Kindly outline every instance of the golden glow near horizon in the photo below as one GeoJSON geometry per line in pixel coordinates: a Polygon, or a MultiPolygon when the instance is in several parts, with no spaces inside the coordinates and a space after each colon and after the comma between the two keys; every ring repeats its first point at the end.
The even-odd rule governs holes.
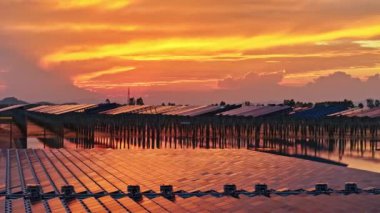
{"type": "Polygon", "coordinates": [[[60,9],[65,9],[82,8],[91,7],[95,6],[101,9],[111,9],[109,10],[120,9],[126,7],[130,2],[130,0],[59,0],[57,1],[56,2],[56,7],[60,9]]]}
{"type": "Polygon", "coordinates": [[[40,68],[53,75],[57,73],[77,87],[105,94],[124,92],[127,87],[144,88],[145,91],[154,90],[186,90],[194,88],[201,90],[219,90],[219,82],[229,78],[238,79],[249,73],[275,73],[282,70],[286,70],[279,81],[279,85],[292,86],[302,86],[322,76],[329,75],[337,71],[342,71],[354,77],[365,80],[368,76],[379,74],[380,38],[380,18],[378,14],[380,4],[376,0],[363,2],[352,0],[323,0],[309,1],[279,0],[258,2],[251,0],[221,1],[213,0],[195,1],[165,0],[159,1],[137,0],[117,0],[113,1],[99,0],[40,0],[33,3],[21,0],[16,2],[0,2],[0,36],[10,48],[22,52],[40,68]]]}

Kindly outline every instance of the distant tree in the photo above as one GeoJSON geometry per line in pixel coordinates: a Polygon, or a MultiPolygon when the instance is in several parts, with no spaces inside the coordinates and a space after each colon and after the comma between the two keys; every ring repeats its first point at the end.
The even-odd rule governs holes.
{"type": "Polygon", "coordinates": [[[370,108],[371,108],[375,107],[375,103],[373,99],[368,99],[366,100],[367,104],[367,107],[370,108]]]}
{"type": "Polygon", "coordinates": [[[313,107],[313,103],[311,102],[306,103],[308,102],[302,102],[298,101],[295,103],[295,107],[313,107]]]}
{"type": "Polygon", "coordinates": [[[164,102],[160,105],[165,106],[166,106],[166,104],[164,102]]]}
{"type": "Polygon", "coordinates": [[[360,108],[364,108],[364,107],[363,103],[359,103],[358,106],[360,108]]]}
{"type": "Polygon", "coordinates": [[[311,102],[307,102],[309,103],[305,103],[304,106],[305,107],[313,107],[313,103],[311,102]]]}
{"type": "Polygon", "coordinates": [[[316,103],[316,105],[331,106],[337,106],[339,105],[351,108],[354,107],[354,104],[352,100],[345,99],[342,101],[332,101],[320,102],[316,103]]]}
{"type": "Polygon", "coordinates": [[[354,106],[354,104],[352,100],[350,100],[344,99],[344,105],[345,103],[348,107],[353,108],[354,106]]]}
{"type": "Polygon", "coordinates": [[[294,107],[296,106],[296,101],[295,103],[294,99],[290,99],[292,100],[285,100],[284,99],[283,104],[287,106],[294,107]]]}
{"type": "Polygon", "coordinates": [[[136,105],[136,102],[134,97],[133,97],[129,99],[128,104],[129,105],[136,105]]]}
{"type": "Polygon", "coordinates": [[[168,101],[168,106],[175,106],[177,104],[169,102],[168,101]]]}
{"type": "Polygon", "coordinates": [[[380,107],[380,100],[376,100],[375,102],[375,106],[378,107],[380,107]]]}
{"type": "Polygon", "coordinates": [[[245,101],[244,104],[246,106],[250,106],[251,104],[251,102],[249,101],[245,101]]]}
{"type": "Polygon", "coordinates": [[[136,105],[144,105],[144,101],[143,101],[142,97],[139,97],[136,101],[136,105]]]}
{"type": "Polygon", "coordinates": [[[222,101],[221,101],[219,105],[221,106],[225,106],[226,104],[226,102],[222,101]]]}
{"type": "Polygon", "coordinates": [[[111,103],[109,99],[107,98],[105,101],[106,104],[110,104],[111,103]]]}

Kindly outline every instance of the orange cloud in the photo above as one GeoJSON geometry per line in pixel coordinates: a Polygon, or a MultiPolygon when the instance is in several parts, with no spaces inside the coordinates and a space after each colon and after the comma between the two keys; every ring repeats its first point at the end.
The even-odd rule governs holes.
{"type": "Polygon", "coordinates": [[[117,31],[126,32],[135,31],[138,27],[138,26],[107,23],[108,24],[96,23],[51,23],[47,24],[17,24],[5,26],[1,29],[9,31],[33,32],[37,32],[37,33],[41,32],[64,31],[82,32],[101,31],[117,31]]]}
{"type": "Polygon", "coordinates": [[[79,87],[89,87],[89,85],[92,85],[94,88],[94,86],[91,82],[92,79],[107,75],[109,75],[121,73],[128,72],[135,69],[135,67],[115,67],[105,70],[88,73],[82,74],[74,77],[73,80],[74,85],[78,86],[79,87]]]}
{"type": "MultiPolygon", "coordinates": [[[[335,72],[340,69],[326,69],[328,70],[323,70],[308,72],[299,73],[287,74],[285,75],[280,83],[282,85],[298,85],[296,86],[304,85],[308,83],[312,82],[316,79],[330,74],[335,72]]],[[[380,73],[380,63],[378,66],[372,67],[355,67],[343,68],[340,70],[344,70],[345,73],[355,78],[362,79],[360,80],[365,80],[369,77],[367,76],[372,76],[380,73]]]]}
{"type": "Polygon", "coordinates": [[[374,48],[376,49],[380,49],[380,40],[363,40],[361,41],[355,41],[355,43],[359,44],[363,47],[374,48]]]}
{"type": "Polygon", "coordinates": [[[91,47],[69,47],[65,50],[50,54],[43,58],[44,64],[71,61],[77,61],[93,59],[100,59],[110,57],[123,57],[132,60],[164,60],[171,57],[185,58],[189,60],[201,60],[210,56],[217,58],[222,58],[232,56],[241,56],[244,51],[271,48],[281,46],[288,46],[329,41],[338,39],[353,38],[365,39],[380,35],[380,29],[377,24],[363,27],[343,29],[324,33],[316,34],[291,35],[289,34],[276,34],[247,37],[238,36],[226,37],[204,38],[171,38],[152,40],[137,40],[122,44],[114,44],[91,47]]]}
{"type": "Polygon", "coordinates": [[[181,80],[163,81],[146,81],[142,82],[124,83],[117,83],[97,82],[86,84],[86,86],[90,88],[103,89],[127,88],[130,87],[149,87],[160,86],[173,85],[190,84],[188,83],[193,84],[202,83],[202,84],[206,83],[213,86],[215,88],[217,88],[216,84],[220,79],[185,79],[181,80]]]}
{"type": "Polygon", "coordinates": [[[102,9],[112,10],[124,8],[125,7],[131,3],[131,0],[111,0],[113,1],[107,0],[58,0],[56,3],[56,7],[60,9],[72,9],[77,8],[96,7],[102,9]]]}

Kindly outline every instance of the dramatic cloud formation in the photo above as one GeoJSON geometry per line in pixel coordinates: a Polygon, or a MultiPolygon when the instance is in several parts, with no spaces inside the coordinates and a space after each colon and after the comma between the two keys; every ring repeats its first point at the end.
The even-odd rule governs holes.
{"type": "Polygon", "coordinates": [[[221,100],[234,103],[240,103],[244,101],[249,101],[259,103],[278,103],[285,99],[294,99],[302,101],[331,101],[348,99],[352,99],[358,101],[364,101],[365,97],[379,97],[378,91],[380,91],[380,75],[376,74],[364,80],[351,76],[343,72],[336,72],[325,76],[319,77],[303,86],[291,86],[281,84],[287,74],[283,72],[264,74],[258,74],[251,72],[240,78],[235,78],[229,77],[218,81],[218,89],[211,90],[202,92],[201,97],[197,91],[183,91],[179,92],[166,90],[162,91],[153,90],[149,94],[150,99],[155,102],[160,101],[162,97],[167,100],[190,104],[194,102],[202,104],[213,103],[219,103],[221,100]],[[197,97],[190,101],[188,97],[197,97]]]}
{"type": "Polygon", "coordinates": [[[300,87],[296,87],[281,85],[281,82],[286,74],[282,73],[278,73],[258,75],[253,73],[250,73],[243,78],[237,79],[225,79],[219,82],[220,89],[232,89],[245,97],[249,97],[254,100],[263,101],[267,100],[268,96],[277,100],[281,100],[281,98],[293,98],[306,101],[309,100],[323,101],[334,100],[342,100],[346,98],[357,100],[360,100],[364,97],[377,97],[380,89],[380,75],[378,74],[371,76],[366,80],[362,80],[351,76],[343,72],[336,72],[329,75],[320,77],[316,79],[312,82],[300,87]]]}
{"type": "Polygon", "coordinates": [[[91,102],[95,100],[101,100],[99,95],[74,87],[70,81],[64,80],[59,77],[54,75],[51,73],[47,73],[39,68],[32,62],[27,59],[23,56],[8,49],[2,48],[0,44],[0,65],[5,69],[0,74],[1,79],[0,83],[5,82],[4,87],[0,86],[0,93],[9,96],[16,96],[24,100],[31,101],[44,101],[48,96],[48,100],[60,103],[66,101],[91,102]]]}
{"type": "Polygon", "coordinates": [[[33,100],[45,99],[63,101],[74,100],[83,101],[98,101],[100,97],[125,100],[126,92],[130,86],[133,95],[144,97],[147,103],[159,103],[163,101],[173,101],[185,103],[206,103],[222,100],[240,101],[247,100],[265,101],[278,100],[291,97],[313,101],[320,100],[350,98],[359,100],[378,95],[374,91],[378,82],[380,49],[380,18],[378,14],[380,2],[375,0],[234,0],[196,0],[192,1],[172,0],[149,1],[145,0],[40,0],[30,1],[24,0],[12,1],[0,0],[0,95],[14,95],[33,100]]]}

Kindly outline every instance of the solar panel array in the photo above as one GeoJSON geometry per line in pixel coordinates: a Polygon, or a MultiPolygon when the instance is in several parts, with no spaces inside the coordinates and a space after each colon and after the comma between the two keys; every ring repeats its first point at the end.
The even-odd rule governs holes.
{"type": "Polygon", "coordinates": [[[326,105],[320,104],[322,105],[317,105],[310,109],[298,112],[292,115],[298,118],[307,118],[316,119],[328,116],[329,115],[347,110],[348,108],[347,106],[343,105],[326,105]]]}
{"type": "Polygon", "coordinates": [[[114,103],[101,103],[103,104],[99,104],[95,107],[94,107],[84,110],[84,113],[89,114],[98,114],[102,112],[117,108],[118,106],[119,108],[120,104],[114,103]]]}
{"type": "Polygon", "coordinates": [[[243,106],[243,107],[235,109],[220,113],[219,115],[234,116],[254,117],[259,117],[271,115],[283,112],[289,111],[292,109],[288,106],[243,106]]]}
{"type": "Polygon", "coordinates": [[[182,107],[181,105],[176,105],[178,106],[156,106],[146,110],[146,111],[141,112],[141,114],[164,114],[173,110],[176,110],[182,107]]]}
{"type": "Polygon", "coordinates": [[[148,105],[125,105],[113,109],[102,112],[100,113],[102,114],[115,115],[129,113],[136,113],[148,109],[152,107],[148,105]]]}
{"type": "MultiPolygon", "coordinates": [[[[349,108],[343,105],[317,105],[311,108],[292,108],[288,106],[279,105],[275,106],[244,106],[230,105],[237,107],[224,108],[224,106],[212,105],[204,105],[200,106],[188,105],[163,106],[159,105],[125,105],[119,106],[116,104],[103,105],[85,104],[68,104],[64,105],[44,105],[31,108],[27,111],[59,115],[71,112],[83,112],[92,114],[97,113],[110,115],[129,114],[158,114],[163,115],[198,116],[208,114],[214,115],[231,116],[256,117],[260,117],[281,114],[289,114],[289,115],[301,118],[317,118],[337,116],[356,117],[365,117],[376,118],[380,117],[380,107],[376,107],[371,109],[349,108]]],[[[16,105],[4,108],[0,108],[0,112],[6,111],[23,107],[24,105],[16,105]]]]}
{"type": "Polygon", "coordinates": [[[44,105],[35,107],[28,109],[28,111],[33,112],[46,113],[50,114],[54,114],[59,115],[72,112],[83,112],[84,110],[97,106],[94,104],[68,104],[66,105],[44,105]]]}
{"type": "Polygon", "coordinates": [[[184,112],[181,113],[181,115],[188,116],[196,116],[205,114],[217,111],[222,109],[222,107],[218,106],[211,105],[209,106],[204,106],[194,109],[184,112]]]}
{"type": "Polygon", "coordinates": [[[243,113],[251,111],[262,108],[264,106],[245,106],[235,109],[220,113],[219,115],[227,115],[231,116],[235,115],[239,115],[243,113]]]}
{"type": "Polygon", "coordinates": [[[338,117],[341,116],[345,116],[349,117],[350,116],[364,111],[366,109],[358,108],[352,108],[338,112],[328,115],[330,117],[334,117],[334,116],[338,117]]]}
{"type": "Polygon", "coordinates": [[[142,106],[136,105],[125,105],[117,108],[105,111],[100,114],[104,114],[112,115],[125,114],[152,114],[171,115],[194,116],[202,115],[208,113],[219,110],[222,108],[219,106],[210,105],[198,106],[181,105],[169,106],[161,106],[140,105],[142,106]]]}
{"type": "Polygon", "coordinates": [[[334,188],[342,188],[345,181],[356,181],[360,187],[380,187],[380,174],[357,170],[309,161],[273,155],[246,150],[103,150],[71,150],[57,149],[53,150],[0,150],[0,211],[5,212],[112,212],[120,211],[141,212],[229,212],[234,211],[249,212],[254,210],[277,211],[281,210],[319,212],[348,210],[361,212],[380,211],[379,195],[360,194],[354,195],[283,196],[275,195],[269,198],[264,196],[248,197],[243,195],[238,198],[225,196],[221,197],[208,196],[184,198],[178,196],[172,201],[161,196],[150,198],[144,195],[142,201],[136,201],[127,196],[115,197],[111,196],[113,192],[125,192],[128,185],[140,185],[142,192],[150,190],[159,191],[160,184],[170,184],[174,186],[174,191],[183,190],[190,192],[198,190],[205,191],[209,190],[222,191],[224,184],[233,183],[240,189],[252,190],[253,185],[257,183],[266,183],[271,188],[277,189],[287,187],[292,189],[307,188],[313,187],[315,183],[325,182],[334,188]],[[68,200],[59,197],[47,198],[32,202],[26,198],[20,198],[6,199],[4,194],[17,194],[24,193],[28,184],[37,184],[41,185],[43,193],[53,195],[59,193],[60,187],[67,184],[74,186],[75,192],[83,196],[68,200]]]}
{"type": "Polygon", "coordinates": [[[375,118],[379,118],[380,116],[380,107],[376,107],[376,108],[369,109],[358,113],[356,113],[350,116],[353,117],[351,116],[360,117],[364,117],[375,118]]]}
{"type": "Polygon", "coordinates": [[[17,104],[19,105],[14,105],[2,108],[0,108],[0,112],[4,112],[15,109],[21,108],[27,105],[25,104],[17,104]]]}
{"type": "Polygon", "coordinates": [[[370,108],[354,108],[350,109],[340,112],[329,115],[330,116],[337,116],[356,117],[364,117],[375,118],[379,118],[380,116],[380,107],[375,107],[375,108],[368,109],[370,108]]]}

